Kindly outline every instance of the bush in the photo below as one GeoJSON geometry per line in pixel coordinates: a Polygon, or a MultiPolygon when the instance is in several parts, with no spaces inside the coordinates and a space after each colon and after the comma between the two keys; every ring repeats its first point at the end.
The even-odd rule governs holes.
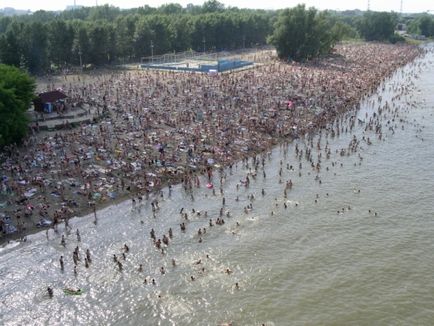
{"type": "Polygon", "coordinates": [[[400,35],[396,33],[394,35],[390,37],[389,41],[393,44],[400,43],[400,42],[404,42],[406,41],[405,38],[400,35]]]}

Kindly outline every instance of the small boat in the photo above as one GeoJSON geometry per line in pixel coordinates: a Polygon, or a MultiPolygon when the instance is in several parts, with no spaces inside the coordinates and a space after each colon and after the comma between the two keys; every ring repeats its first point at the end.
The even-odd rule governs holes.
{"type": "Polygon", "coordinates": [[[83,290],[79,289],[76,289],[66,288],[62,291],[67,295],[79,295],[83,294],[83,290]]]}
{"type": "Polygon", "coordinates": [[[36,227],[43,227],[50,226],[52,223],[53,222],[46,218],[41,218],[37,224],[36,222],[36,227]]]}

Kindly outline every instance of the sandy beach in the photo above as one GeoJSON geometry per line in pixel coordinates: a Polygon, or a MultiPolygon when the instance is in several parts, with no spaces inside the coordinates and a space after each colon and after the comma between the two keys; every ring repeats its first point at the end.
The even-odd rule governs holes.
{"type": "Polygon", "coordinates": [[[363,43],[338,45],[333,55],[303,64],[278,62],[267,50],[266,57],[260,58],[261,64],[252,69],[214,76],[186,73],[143,70],[126,70],[93,75],[67,76],[41,81],[38,90],[61,88],[67,94],[70,110],[85,103],[98,108],[105,116],[97,122],[59,131],[42,132],[34,125],[28,139],[22,147],[8,149],[1,154],[0,214],[2,233],[0,241],[22,237],[41,228],[55,227],[59,223],[68,223],[68,218],[87,214],[130,197],[145,198],[152,192],[157,192],[164,186],[182,182],[185,190],[194,186],[197,174],[211,175],[217,170],[270,148],[280,142],[287,142],[322,128],[344,112],[357,108],[360,100],[371,92],[396,69],[415,59],[423,51],[415,46],[363,43]]]}

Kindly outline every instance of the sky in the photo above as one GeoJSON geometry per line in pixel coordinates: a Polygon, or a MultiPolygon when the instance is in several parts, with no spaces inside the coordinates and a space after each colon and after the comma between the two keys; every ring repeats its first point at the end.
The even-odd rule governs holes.
{"type": "MultiPolygon", "coordinates": [[[[300,3],[305,3],[308,7],[313,6],[321,10],[326,9],[342,10],[355,9],[366,10],[369,1],[371,10],[378,11],[391,11],[400,12],[401,0],[266,0],[218,0],[228,6],[235,6],[241,8],[246,8],[277,9],[295,6],[300,3]]],[[[157,7],[166,3],[179,3],[184,7],[189,3],[197,5],[203,3],[203,0],[151,0],[146,1],[140,0],[76,0],[76,5],[91,6],[107,4],[122,8],[136,8],[146,4],[152,7],[157,7]]],[[[74,0],[40,0],[36,1],[24,0],[0,0],[0,8],[8,7],[12,7],[16,9],[28,9],[32,11],[41,10],[61,10],[65,9],[67,5],[74,5],[74,0]]],[[[411,13],[418,12],[424,12],[430,10],[434,10],[434,0],[403,0],[403,12],[411,13]]]]}

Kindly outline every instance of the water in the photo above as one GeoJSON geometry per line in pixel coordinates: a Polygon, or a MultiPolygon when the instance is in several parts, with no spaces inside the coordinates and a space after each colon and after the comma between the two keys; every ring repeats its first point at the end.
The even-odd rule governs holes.
{"type": "MultiPolygon", "coordinates": [[[[222,202],[217,174],[215,178],[216,197],[205,186],[206,180],[201,178],[201,188],[194,190],[194,202],[179,186],[175,186],[170,199],[166,188],[158,215],[153,219],[149,201],[132,210],[130,201],[98,211],[98,224],[94,225],[92,216],[72,220],[66,248],[60,245],[62,230],[57,234],[50,232],[48,242],[44,232],[29,236],[26,243],[11,243],[0,248],[0,324],[11,325],[216,325],[231,321],[236,325],[291,325],[405,324],[431,325],[433,320],[434,266],[434,145],[434,57],[432,53],[399,71],[379,89],[381,104],[377,94],[365,100],[356,116],[365,123],[333,139],[323,134],[321,138],[321,184],[314,178],[318,175],[304,158],[300,161],[295,155],[295,144],[305,151],[305,140],[273,149],[265,164],[266,180],[262,176],[262,169],[248,187],[235,188],[249,171],[240,162],[232,172],[225,170],[227,177],[223,187],[227,210],[232,213],[224,225],[208,227],[208,218],[218,218],[222,202]],[[380,141],[373,131],[362,132],[378,106],[402,93],[382,115],[383,137],[380,141]],[[164,255],[157,251],[148,234],[152,227],[160,238],[172,226],[175,235],[164,255]],[[78,244],[82,259],[85,248],[90,248],[93,261],[87,270],[80,261],[76,278],[73,272],[72,251],[78,244]],[[348,146],[353,134],[371,138],[372,146],[361,140],[358,152],[342,156],[335,152],[348,146]],[[182,207],[190,214],[186,233],[181,233],[179,212],[182,207]],[[79,287],[85,291],[80,297],[63,295],[64,287],[79,287]],[[283,198],[284,183],[290,179],[295,183],[287,199],[283,198]],[[117,254],[125,267],[120,273],[111,257],[117,254]],[[246,214],[243,208],[251,203],[248,194],[254,194],[253,210],[246,214]],[[121,257],[124,242],[131,248],[124,262],[121,257]],[[327,160],[323,151],[327,140],[331,149],[331,158],[327,160]],[[59,255],[65,256],[65,272],[59,271],[59,255]],[[204,227],[208,230],[199,244],[197,230],[204,227]],[[54,289],[54,297],[50,300],[45,292],[48,285],[54,289]],[[145,276],[156,279],[156,285],[143,284],[145,276]],[[282,159],[283,183],[279,185],[279,167],[282,159]],[[397,114],[391,131],[385,124],[397,114]],[[75,232],[78,227],[82,241],[77,244],[75,232]],[[202,216],[193,216],[191,208],[202,211],[202,216]],[[160,266],[165,266],[166,274],[160,275],[160,266]],[[172,268],[171,259],[176,258],[177,266],[172,268]],[[138,272],[138,264],[143,264],[144,272],[138,272]],[[294,171],[287,170],[287,164],[293,165],[294,171]]],[[[316,163],[318,136],[314,136],[312,155],[316,163]]]]}

